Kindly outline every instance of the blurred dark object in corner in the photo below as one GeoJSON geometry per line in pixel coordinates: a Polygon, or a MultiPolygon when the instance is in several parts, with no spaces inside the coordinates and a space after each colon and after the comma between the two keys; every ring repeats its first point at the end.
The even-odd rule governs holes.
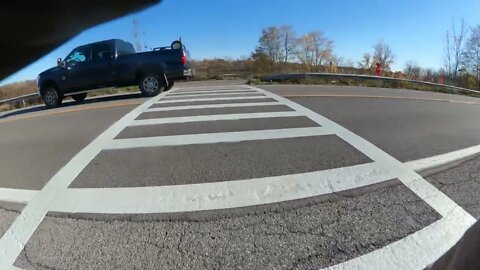
{"type": "Polygon", "coordinates": [[[476,270],[480,269],[480,221],[478,221],[468,229],[460,240],[448,251],[443,255],[434,263],[428,267],[424,270],[476,270]]]}
{"type": "Polygon", "coordinates": [[[160,1],[158,0],[151,0],[133,1],[129,0],[81,1],[48,0],[44,1],[18,1],[0,0],[0,23],[2,30],[0,41],[0,81],[46,54],[78,34],[83,30],[96,25],[148,7],[160,1]]]}

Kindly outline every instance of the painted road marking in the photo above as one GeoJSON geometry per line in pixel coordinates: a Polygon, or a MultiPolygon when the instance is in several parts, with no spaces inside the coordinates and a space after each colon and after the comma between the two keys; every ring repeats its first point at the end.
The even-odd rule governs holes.
{"type": "Polygon", "coordinates": [[[251,90],[248,86],[244,85],[232,85],[230,86],[204,86],[192,87],[188,87],[182,88],[180,87],[175,90],[176,93],[179,93],[189,91],[202,91],[221,90],[244,90],[246,89],[251,90]]]}
{"type": "Polygon", "coordinates": [[[260,93],[251,91],[249,92],[227,93],[205,93],[207,94],[200,93],[184,95],[169,95],[167,96],[163,99],[161,100],[173,100],[173,99],[177,100],[178,98],[191,97],[196,97],[215,96],[239,96],[248,95],[252,96],[261,94],[260,93]]]}
{"type": "Polygon", "coordinates": [[[380,168],[375,162],[314,172],[251,179],[197,184],[145,187],[111,188],[69,188],[51,207],[52,211],[82,213],[102,213],[131,214],[187,212],[191,211],[212,210],[251,206],[305,198],[337,192],[378,183],[395,178],[394,174],[386,168],[380,168]]]}
{"type": "Polygon", "coordinates": [[[49,210],[50,206],[67,188],[75,178],[103,148],[105,144],[118,135],[126,126],[126,124],[132,121],[146,109],[167,93],[163,93],[158,96],[150,99],[141,105],[131,111],[111,126],[77,154],[63,167],[59,170],[43,188],[31,199],[30,203],[25,206],[20,214],[9,228],[0,239],[0,269],[10,269],[28,241],[49,210]]]}
{"type": "Polygon", "coordinates": [[[260,130],[210,133],[179,135],[148,137],[121,139],[115,139],[106,145],[104,149],[123,149],[145,147],[170,146],[217,143],[234,142],[257,140],[264,140],[314,136],[330,135],[333,132],[322,127],[307,127],[305,128],[290,128],[280,129],[260,130]]]}
{"type": "Polygon", "coordinates": [[[174,103],[194,102],[199,101],[213,101],[236,100],[257,99],[268,98],[265,96],[258,95],[254,96],[236,97],[228,97],[208,98],[198,98],[192,99],[172,100],[162,100],[157,102],[157,104],[174,103]]]}
{"type": "MultiPolygon", "coordinates": [[[[308,117],[319,124],[323,127],[333,130],[335,134],[364,154],[374,161],[379,163],[386,168],[393,170],[398,179],[413,192],[441,215],[443,219],[448,219],[450,213],[455,212],[465,221],[461,226],[444,228],[452,235],[459,236],[464,233],[466,229],[474,223],[475,219],[452,200],[433,186],[412,170],[402,163],[364,139],[334,122],[292,101],[261,89],[252,87],[251,88],[264,93],[267,96],[273,98],[282,103],[286,104],[293,109],[297,111],[302,112],[308,117]]],[[[380,263],[383,260],[390,260],[394,266],[402,267],[400,256],[383,256],[379,257],[374,255],[375,260],[380,263]]],[[[421,269],[433,262],[430,256],[423,255],[425,257],[417,257],[416,263],[414,269],[421,269]]],[[[451,242],[443,242],[436,246],[437,250],[442,253],[451,248],[451,242]]],[[[341,269],[362,269],[358,262],[362,262],[359,260],[353,263],[347,268],[341,269]]],[[[412,248],[419,243],[408,241],[404,246],[408,248],[412,248]]],[[[405,250],[395,250],[396,254],[401,254],[405,250]]],[[[459,237],[451,240],[457,241],[459,237]]]]}
{"type": "Polygon", "coordinates": [[[4,188],[0,188],[0,201],[12,202],[16,203],[20,203],[24,204],[29,203],[36,194],[38,191],[34,190],[16,189],[4,188]]]}
{"type": "Polygon", "coordinates": [[[456,207],[453,211],[434,223],[400,240],[381,248],[351,260],[326,268],[329,270],[345,270],[356,269],[383,270],[387,269],[391,270],[400,269],[422,269],[427,265],[433,262],[446,252],[449,247],[453,246],[474,221],[469,217],[464,214],[462,209],[456,207]]]}
{"type": "Polygon", "coordinates": [[[176,96],[182,96],[185,94],[195,94],[214,93],[257,93],[259,92],[249,89],[239,89],[237,90],[217,90],[197,91],[184,91],[180,92],[178,91],[172,92],[166,96],[169,96],[167,97],[176,96]]]}
{"type": "Polygon", "coordinates": [[[215,104],[195,105],[175,106],[154,108],[149,108],[144,112],[155,112],[166,111],[185,110],[202,109],[217,108],[221,108],[244,107],[263,106],[284,105],[278,102],[274,101],[272,102],[263,102],[241,103],[237,103],[215,104]]]}
{"type": "MultiPolygon", "coordinates": [[[[467,148],[431,157],[417,160],[409,161],[403,164],[418,172],[435,168],[445,164],[446,156],[450,162],[454,163],[479,154],[480,152],[480,145],[467,148]]],[[[3,201],[17,203],[28,203],[38,191],[36,190],[12,189],[4,188],[0,188],[0,201],[3,201]]],[[[107,190],[112,193],[116,192],[117,188],[101,188],[101,190],[105,191],[107,190]]],[[[158,188],[156,187],[140,187],[148,193],[150,188],[158,188]]],[[[80,189],[67,189],[66,193],[75,192],[80,189]]],[[[99,193],[93,188],[87,189],[94,194],[99,193]]],[[[284,112],[287,113],[296,113],[292,116],[302,115],[297,112],[284,112]]],[[[151,120],[163,120],[161,119],[148,119],[151,120]]],[[[142,120],[136,120],[132,123],[139,121],[144,121],[142,120]]],[[[128,190],[128,188],[121,188],[124,190],[128,190]]],[[[135,190],[139,188],[131,188],[135,190]]]]}
{"type": "MultiPolygon", "coordinates": [[[[427,231],[427,239],[431,233],[444,233],[449,236],[449,242],[439,242],[434,248],[439,255],[447,250],[475,220],[461,208],[408,167],[365,140],[332,121],[290,100],[255,87],[245,87],[262,93],[267,98],[273,98],[278,102],[267,102],[286,106],[318,123],[322,127],[312,128],[300,128],[286,129],[276,133],[302,133],[298,136],[304,136],[307,131],[316,135],[335,134],[374,161],[370,163],[336,169],[317,172],[324,175],[320,177],[305,178],[305,176],[288,181],[288,185],[275,186],[276,182],[259,190],[245,190],[229,202],[232,192],[242,191],[240,187],[229,190],[230,182],[219,182],[225,186],[220,192],[217,188],[206,194],[207,198],[193,197],[184,198],[183,203],[173,207],[184,207],[177,211],[195,211],[209,205],[213,207],[223,206],[230,208],[243,202],[249,205],[257,205],[269,200],[287,200],[296,196],[316,196],[311,190],[328,192],[328,187],[333,192],[337,187],[341,190],[353,188],[358,185],[364,185],[371,180],[379,182],[394,178],[398,179],[440,214],[444,223],[453,217],[461,222],[455,226],[441,225],[438,221],[418,232],[427,231]],[[362,175],[366,170],[357,170],[337,180],[335,174],[341,170],[358,169],[358,166],[372,166],[375,173],[362,175]],[[309,179],[316,179],[318,185],[316,190],[304,182],[309,179]],[[320,182],[318,178],[327,179],[327,182],[320,182]],[[435,225],[441,227],[442,232],[438,229],[435,225]]],[[[174,143],[178,144],[178,139],[167,137],[186,137],[190,142],[223,142],[225,137],[231,136],[229,140],[237,140],[250,136],[275,138],[273,130],[238,132],[210,134],[196,134],[197,139],[186,135],[114,140],[114,137],[143,112],[150,111],[149,107],[166,95],[164,93],[139,106],[109,128],[81,151],[50,180],[41,191],[36,194],[0,240],[0,263],[1,269],[10,267],[47,212],[55,206],[63,203],[69,192],[78,192],[73,189],[66,188],[81,171],[105,146],[138,147],[140,141],[145,146],[174,143]]],[[[394,267],[402,267],[402,256],[395,256],[418,246],[418,242],[413,241],[414,235],[401,241],[401,245],[396,243],[336,266],[342,269],[359,269],[365,260],[369,260],[373,267],[380,267],[383,260],[389,260],[394,267]]],[[[105,202],[104,207],[113,211],[112,202],[116,200],[120,203],[126,198],[134,198],[129,202],[146,205],[153,202],[134,194],[138,188],[116,188],[114,193],[125,191],[133,192],[127,197],[110,194],[112,201],[105,202]]],[[[423,268],[434,260],[430,252],[418,253],[410,265],[414,268],[423,268]]],[[[193,186],[196,191],[211,188],[212,182],[203,184],[185,185],[183,192],[193,186]]],[[[78,197],[73,201],[77,210],[81,205],[78,197]]],[[[247,180],[251,184],[263,183],[259,179],[247,180]]],[[[99,192],[99,189],[80,189],[94,192],[99,192]]],[[[174,186],[152,187],[153,188],[171,188],[174,186]]],[[[86,196],[81,196],[82,200],[87,200],[86,196]]],[[[169,205],[164,203],[162,210],[169,205]]],[[[89,207],[99,206],[94,203],[89,207]]]]}
{"type": "Polygon", "coordinates": [[[459,150],[443,154],[427,158],[413,161],[406,162],[405,165],[418,172],[431,169],[433,167],[437,167],[449,164],[456,162],[461,162],[480,153],[480,145],[476,145],[478,146],[474,146],[459,150]]]}
{"type": "Polygon", "coordinates": [[[179,123],[196,122],[207,121],[230,120],[253,119],[267,118],[282,117],[292,117],[301,116],[303,115],[295,111],[282,111],[278,112],[271,112],[249,113],[223,114],[217,115],[208,115],[192,116],[178,117],[166,118],[144,119],[136,120],[132,122],[129,126],[156,125],[163,124],[179,123]]]}

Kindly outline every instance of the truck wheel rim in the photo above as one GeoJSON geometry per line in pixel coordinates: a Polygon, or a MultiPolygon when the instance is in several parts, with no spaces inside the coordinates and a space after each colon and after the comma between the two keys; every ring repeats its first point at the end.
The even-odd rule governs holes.
{"type": "Polygon", "coordinates": [[[153,77],[146,77],[143,81],[143,86],[146,91],[152,93],[156,91],[158,89],[159,85],[157,78],[153,77]]]}
{"type": "Polygon", "coordinates": [[[45,94],[45,99],[46,103],[51,104],[53,104],[55,101],[57,97],[56,92],[52,90],[48,90],[45,94]]]}

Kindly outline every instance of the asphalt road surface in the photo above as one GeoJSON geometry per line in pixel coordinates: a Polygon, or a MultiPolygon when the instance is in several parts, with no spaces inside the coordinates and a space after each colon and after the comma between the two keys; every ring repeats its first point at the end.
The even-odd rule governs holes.
{"type": "Polygon", "coordinates": [[[434,173],[414,172],[415,164],[433,164],[445,156],[456,156],[450,152],[468,148],[475,152],[480,142],[480,100],[468,97],[408,90],[329,86],[269,85],[254,87],[239,81],[180,82],[170,91],[150,99],[134,95],[91,99],[80,105],[71,103],[52,111],[38,107],[2,114],[0,122],[0,269],[323,269],[422,269],[446,251],[480,215],[480,159],[475,157],[443,167],[434,173]]]}

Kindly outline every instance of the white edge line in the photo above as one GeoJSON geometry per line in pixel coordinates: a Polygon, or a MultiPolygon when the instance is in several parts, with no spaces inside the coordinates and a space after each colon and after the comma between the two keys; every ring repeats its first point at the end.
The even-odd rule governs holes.
{"type": "Polygon", "coordinates": [[[188,87],[179,87],[175,89],[175,93],[176,92],[190,91],[195,90],[197,91],[208,90],[206,91],[214,89],[215,90],[234,90],[245,89],[249,89],[248,85],[240,84],[239,85],[219,86],[208,86],[188,87]]]}
{"type": "Polygon", "coordinates": [[[180,99],[165,100],[159,101],[155,104],[177,103],[193,102],[202,101],[208,101],[233,100],[252,99],[262,99],[267,98],[266,96],[262,95],[257,95],[259,96],[255,96],[235,97],[226,97],[210,98],[206,98],[186,99],[180,99]]]}
{"type": "Polygon", "coordinates": [[[215,104],[193,105],[178,106],[162,107],[153,107],[148,108],[145,112],[158,112],[163,111],[186,110],[198,109],[221,108],[243,107],[264,106],[284,105],[280,103],[275,101],[273,102],[263,102],[241,103],[233,103],[215,104]]]}
{"type": "Polygon", "coordinates": [[[257,140],[277,139],[290,138],[313,136],[329,135],[332,132],[322,127],[307,127],[305,128],[297,128],[277,129],[263,130],[243,131],[212,133],[194,134],[151,137],[120,139],[113,140],[104,147],[105,150],[110,149],[122,149],[144,147],[169,146],[196,144],[235,142],[257,140]]]}
{"type": "Polygon", "coordinates": [[[180,123],[195,122],[209,121],[228,120],[255,119],[264,118],[287,117],[297,117],[303,115],[295,111],[282,111],[278,112],[251,113],[228,114],[212,115],[188,116],[184,117],[162,118],[148,119],[134,120],[129,126],[156,125],[161,124],[180,123]]]}
{"type": "Polygon", "coordinates": [[[332,193],[382,182],[394,178],[390,170],[381,169],[375,162],[314,172],[252,179],[196,184],[146,187],[120,188],[69,188],[53,206],[51,211],[83,213],[111,213],[115,214],[166,213],[234,208],[292,200],[332,193]]]}
{"type": "Polygon", "coordinates": [[[421,171],[428,170],[434,167],[438,167],[459,161],[472,157],[480,153],[480,145],[478,145],[451,152],[422,159],[406,162],[405,165],[416,171],[421,171]]]}

